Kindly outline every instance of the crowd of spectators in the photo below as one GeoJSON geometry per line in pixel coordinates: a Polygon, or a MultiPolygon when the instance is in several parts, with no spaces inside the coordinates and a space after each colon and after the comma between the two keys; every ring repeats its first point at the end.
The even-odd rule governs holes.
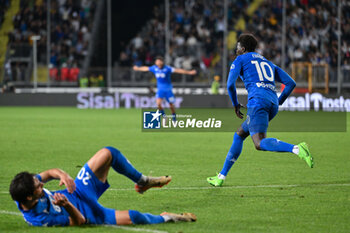
{"type": "MultiPolygon", "coordinates": [[[[170,64],[179,68],[190,69],[198,67],[205,69],[212,67],[221,70],[221,62],[220,62],[223,45],[224,19],[224,10],[223,1],[211,0],[180,0],[176,1],[170,1],[170,21],[169,25],[170,33],[170,64]]],[[[165,12],[164,5],[154,7],[154,18],[148,22],[141,32],[126,46],[125,50],[121,52],[119,61],[121,66],[127,66],[132,63],[138,65],[144,64],[149,65],[153,62],[153,58],[157,55],[164,55],[165,51],[165,12]]],[[[233,24],[237,17],[249,4],[252,0],[239,0],[237,1],[230,1],[229,13],[228,14],[229,23],[233,24]]]]}
{"type": "MultiPolygon", "coordinates": [[[[51,24],[50,37],[50,65],[52,69],[71,68],[80,68],[88,51],[88,45],[91,32],[91,28],[96,2],[95,0],[51,0],[51,5],[50,20],[51,24]]],[[[47,31],[47,1],[41,0],[20,0],[20,11],[13,17],[14,30],[9,35],[9,42],[12,46],[21,45],[31,46],[31,35],[40,35],[41,38],[38,42],[38,62],[46,65],[47,31]]]]}
{"type": "MultiPolygon", "coordinates": [[[[218,72],[221,71],[224,23],[223,1],[211,0],[181,0],[177,1],[170,1],[170,65],[187,69],[191,69],[197,63],[202,69],[215,68],[218,72]]],[[[337,17],[337,1],[327,0],[287,0],[286,16],[286,67],[290,67],[292,61],[306,61],[314,63],[327,63],[332,67],[336,67],[338,50],[337,45],[338,32],[337,17]]],[[[237,20],[241,17],[244,19],[246,27],[245,31],[237,31],[237,35],[243,32],[252,32],[260,42],[258,52],[277,64],[281,66],[282,18],[282,0],[265,0],[251,16],[246,13],[247,8],[253,0],[241,0],[235,1],[229,0],[228,21],[228,31],[234,31],[237,20]]],[[[165,53],[165,27],[164,23],[165,13],[164,5],[155,7],[153,19],[149,21],[143,29],[125,48],[121,53],[119,61],[122,66],[127,66],[131,64],[142,65],[140,64],[150,65],[156,55],[165,53]]],[[[342,30],[342,64],[349,66],[350,62],[350,1],[343,1],[341,26],[342,30]]],[[[231,62],[234,58],[234,51],[229,51],[229,58],[231,62]]]]}
{"type": "MultiPolygon", "coordinates": [[[[337,66],[337,57],[338,51],[337,44],[338,40],[337,5],[337,1],[325,0],[288,0],[286,13],[287,51],[287,67],[293,61],[307,61],[315,64],[322,63],[326,63],[333,67],[337,66]]],[[[282,29],[281,25],[282,19],[282,3],[278,0],[265,0],[262,6],[257,10],[248,24],[247,29],[255,34],[261,42],[260,45],[260,52],[280,66],[281,54],[282,29]]],[[[342,12],[342,49],[341,53],[343,62],[350,59],[350,47],[349,43],[350,39],[350,3],[347,1],[343,1],[342,12]]]]}

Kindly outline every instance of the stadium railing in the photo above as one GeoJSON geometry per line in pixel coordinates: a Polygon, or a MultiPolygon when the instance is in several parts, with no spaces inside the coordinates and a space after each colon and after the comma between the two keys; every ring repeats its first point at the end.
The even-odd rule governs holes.
{"type": "Polygon", "coordinates": [[[292,76],[298,84],[296,90],[298,92],[308,92],[310,93],[316,91],[322,92],[328,94],[329,92],[329,68],[328,64],[314,64],[310,62],[292,62],[292,70],[291,74],[292,76]]]}

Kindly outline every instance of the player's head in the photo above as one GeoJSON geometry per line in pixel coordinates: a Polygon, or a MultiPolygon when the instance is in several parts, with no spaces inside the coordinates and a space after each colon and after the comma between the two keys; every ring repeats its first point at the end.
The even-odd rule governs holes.
{"type": "Polygon", "coordinates": [[[164,58],[161,56],[157,56],[155,59],[155,65],[159,67],[163,67],[164,63],[164,58]]]}
{"type": "Polygon", "coordinates": [[[246,33],[240,35],[237,42],[237,50],[236,52],[238,56],[247,52],[254,52],[258,44],[258,42],[256,38],[251,34],[246,33]]]}
{"type": "Polygon", "coordinates": [[[43,183],[38,180],[34,175],[28,172],[21,172],[16,175],[12,181],[10,185],[10,192],[12,199],[20,203],[25,204],[30,201],[34,201],[41,197],[43,193],[43,183]]]}

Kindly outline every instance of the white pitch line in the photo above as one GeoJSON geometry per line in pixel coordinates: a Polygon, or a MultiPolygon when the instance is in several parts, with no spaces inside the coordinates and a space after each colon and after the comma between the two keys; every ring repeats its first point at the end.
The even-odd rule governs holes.
{"type": "MultiPolygon", "coordinates": [[[[112,228],[116,228],[125,230],[129,231],[142,232],[159,233],[168,233],[167,231],[163,231],[148,229],[138,228],[134,227],[130,227],[114,225],[103,225],[103,226],[112,228]]],[[[0,210],[0,214],[6,215],[23,216],[22,214],[18,212],[14,212],[10,211],[0,210]]]]}
{"type": "MultiPolygon", "coordinates": [[[[327,187],[334,186],[350,186],[350,183],[341,183],[339,184],[292,184],[288,185],[283,184],[269,185],[259,185],[239,186],[225,186],[219,188],[221,189],[241,189],[262,188],[279,188],[298,187],[319,186],[327,187]]],[[[150,189],[153,190],[202,190],[215,189],[218,187],[213,187],[209,186],[207,187],[164,187],[161,189],[150,189]]],[[[124,188],[118,189],[114,188],[110,188],[107,190],[114,191],[134,191],[134,189],[130,188],[124,188]]]]}
{"type": "MultiPolygon", "coordinates": [[[[238,186],[228,186],[218,187],[221,189],[243,189],[262,188],[279,188],[298,187],[302,187],[319,186],[324,187],[345,186],[350,186],[350,183],[339,183],[337,184],[286,184],[264,185],[258,185],[238,186]]],[[[192,186],[194,187],[164,187],[160,189],[149,189],[154,191],[157,190],[161,191],[162,190],[201,190],[216,189],[217,187],[208,186],[206,187],[198,187],[192,186]]],[[[110,188],[106,191],[133,191],[136,189],[130,188],[110,188]]],[[[0,194],[9,194],[9,192],[5,191],[1,191],[0,194]]]]}
{"type": "Polygon", "coordinates": [[[102,226],[113,228],[121,229],[129,231],[142,232],[160,233],[168,233],[167,231],[163,231],[147,229],[131,227],[122,226],[114,225],[104,225],[102,226]]]}
{"type": "Polygon", "coordinates": [[[13,215],[18,216],[22,216],[22,214],[18,212],[14,212],[2,210],[0,210],[0,214],[13,215]]]}

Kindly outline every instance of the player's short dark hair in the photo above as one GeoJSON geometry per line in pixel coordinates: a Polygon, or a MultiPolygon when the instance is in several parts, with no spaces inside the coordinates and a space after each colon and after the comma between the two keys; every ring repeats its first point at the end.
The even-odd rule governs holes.
{"type": "Polygon", "coordinates": [[[27,197],[33,195],[35,190],[34,181],[34,174],[32,174],[28,172],[22,172],[17,174],[11,182],[9,191],[11,195],[12,199],[20,203],[24,203],[27,201],[27,197]]]}
{"type": "Polygon", "coordinates": [[[162,56],[157,56],[156,55],[155,60],[160,60],[164,62],[164,57],[162,56]]]}
{"type": "Polygon", "coordinates": [[[247,33],[245,33],[240,35],[237,42],[240,42],[242,47],[244,47],[247,52],[254,52],[258,44],[258,42],[256,38],[251,34],[247,33]]]}

